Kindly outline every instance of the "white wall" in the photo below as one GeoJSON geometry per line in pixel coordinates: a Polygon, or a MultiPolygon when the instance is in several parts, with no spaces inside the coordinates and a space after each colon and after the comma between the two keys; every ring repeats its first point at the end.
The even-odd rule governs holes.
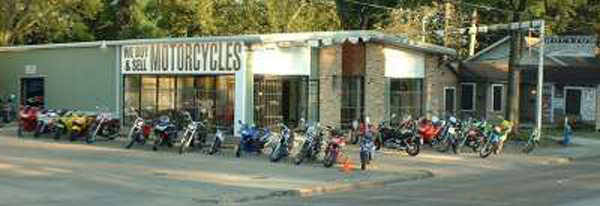
{"type": "Polygon", "coordinates": [[[422,53],[402,49],[384,48],[385,62],[385,76],[391,78],[425,78],[425,55],[422,53]]]}
{"type": "Polygon", "coordinates": [[[290,47],[282,48],[274,46],[275,47],[266,47],[253,49],[251,52],[252,54],[249,60],[253,68],[253,73],[256,74],[281,75],[310,75],[310,47],[290,47]]]}

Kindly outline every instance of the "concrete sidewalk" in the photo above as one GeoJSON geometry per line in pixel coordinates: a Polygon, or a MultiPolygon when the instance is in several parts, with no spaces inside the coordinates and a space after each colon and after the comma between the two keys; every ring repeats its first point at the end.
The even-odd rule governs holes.
{"type": "MultiPolygon", "coordinates": [[[[588,138],[578,137],[576,135],[572,137],[571,142],[572,144],[566,147],[561,145],[556,144],[555,146],[549,147],[536,148],[531,154],[546,156],[560,157],[574,159],[590,157],[595,157],[600,156],[600,140],[596,140],[588,138]]],[[[561,137],[549,137],[556,142],[563,139],[561,137]]]]}

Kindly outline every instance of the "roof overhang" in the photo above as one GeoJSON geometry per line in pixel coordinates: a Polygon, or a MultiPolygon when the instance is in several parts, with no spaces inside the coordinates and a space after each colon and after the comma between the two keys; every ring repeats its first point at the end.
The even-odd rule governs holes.
{"type": "Polygon", "coordinates": [[[360,30],[356,31],[342,31],[320,32],[288,33],[264,34],[241,35],[231,36],[213,36],[197,37],[175,38],[143,39],[104,41],[69,43],[48,44],[38,45],[31,45],[0,47],[0,52],[6,52],[49,49],[76,48],[109,47],[114,47],[128,45],[157,44],[186,43],[195,42],[243,42],[248,45],[257,44],[280,44],[286,42],[290,44],[303,44],[315,47],[325,46],[347,42],[353,43],[364,42],[370,42],[386,44],[427,52],[454,56],[458,53],[453,49],[431,44],[412,41],[405,36],[393,35],[371,30],[360,30]]]}

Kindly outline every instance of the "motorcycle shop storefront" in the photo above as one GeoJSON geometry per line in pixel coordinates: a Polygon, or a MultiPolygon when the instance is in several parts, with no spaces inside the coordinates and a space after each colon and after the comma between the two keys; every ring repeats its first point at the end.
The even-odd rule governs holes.
{"type": "Polygon", "coordinates": [[[145,118],[154,119],[161,115],[168,115],[172,118],[179,118],[180,111],[188,111],[194,120],[206,120],[210,128],[216,126],[231,131],[234,125],[236,100],[236,74],[241,72],[243,64],[243,44],[238,42],[226,42],[222,43],[189,43],[124,46],[121,50],[121,71],[123,75],[123,108],[125,112],[125,123],[134,118],[133,113],[129,112],[131,107],[142,110],[145,118]]]}
{"type": "Polygon", "coordinates": [[[279,47],[275,45],[269,46],[268,45],[253,49],[252,54],[250,59],[253,71],[254,91],[254,121],[257,126],[275,126],[277,122],[281,122],[285,124],[289,127],[295,127],[301,118],[308,119],[309,80],[310,70],[310,48],[301,46],[283,47],[279,47]]]}

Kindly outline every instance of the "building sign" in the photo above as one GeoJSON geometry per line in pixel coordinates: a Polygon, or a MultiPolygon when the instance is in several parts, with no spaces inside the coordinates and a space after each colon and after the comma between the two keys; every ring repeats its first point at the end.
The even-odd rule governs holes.
{"type": "Polygon", "coordinates": [[[242,42],[198,42],[194,43],[183,43],[161,44],[123,46],[121,50],[121,72],[124,74],[230,74],[242,70],[244,66],[244,50],[242,42]]]}
{"type": "Polygon", "coordinates": [[[37,66],[35,65],[25,65],[25,74],[28,75],[33,75],[37,74],[37,66]]]}
{"type": "Polygon", "coordinates": [[[582,56],[595,57],[596,41],[597,41],[595,36],[554,36],[545,38],[545,52],[550,56],[582,56]]]}

